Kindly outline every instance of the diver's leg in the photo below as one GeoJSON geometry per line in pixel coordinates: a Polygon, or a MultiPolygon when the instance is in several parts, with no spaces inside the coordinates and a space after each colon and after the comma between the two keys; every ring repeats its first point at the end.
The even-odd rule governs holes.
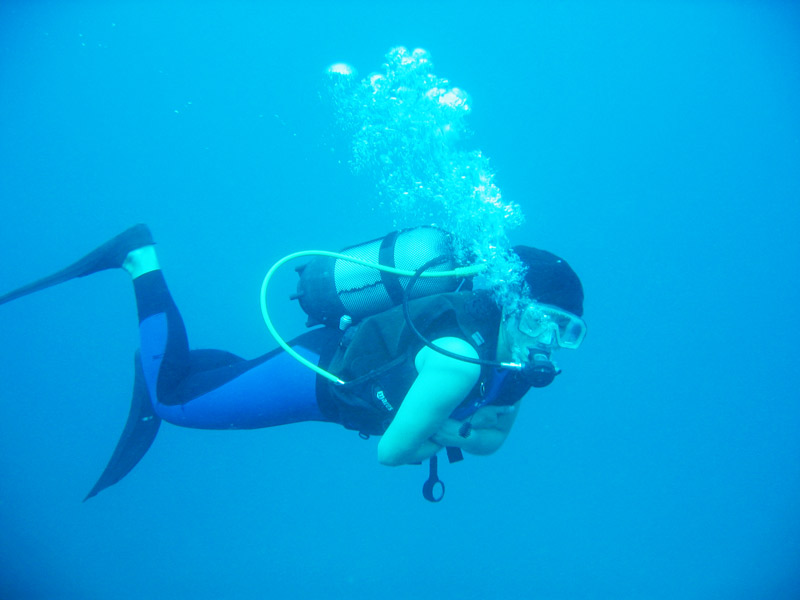
{"type": "MultiPolygon", "coordinates": [[[[213,362],[226,363],[223,352],[205,350],[191,351],[191,371],[168,395],[160,396],[154,406],[156,413],[162,418],[174,424],[193,428],[216,429],[254,429],[307,421],[327,421],[317,402],[317,375],[280,349],[253,360],[245,361],[232,356],[226,364],[209,368],[213,362]]],[[[330,328],[318,328],[288,342],[293,348],[312,363],[326,365],[338,345],[341,335],[338,331],[330,328]]]]}
{"type": "MultiPolygon", "coordinates": [[[[219,429],[252,429],[305,421],[325,421],[316,399],[316,374],[279,349],[254,360],[246,361],[232,354],[218,350],[189,350],[185,327],[162,274],[153,246],[147,246],[130,253],[122,265],[132,276],[136,296],[140,327],[142,367],[152,403],[158,416],[174,424],[194,428],[219,429]]],[[[288,343],[312,363],[326,362],[337,346],[340,336],[339,331],[321,328],[302,335],[288,343]]]]}
{"type": "MultiPolygon", "coordinates": [[[[189,371],[166,396],[154,401],[140,358],[137,352],[133,398],[128,420],[115,450],[104,471],[86,498],[91,497],[122,479],[143,457],[155,437],[162,419],[185,427],[212,429],[243,429],[265,427],[302,421],[325,421],[316,401],[315,374],[301,365],[282,351],[275,351],[253,361],[245,361],[231,354],[217,350],[196,350],[189,352],[189,371]]],[[[308,359],[318,361],[324,366],[337,346],[340,336],[336,330],[324,328],[306,333],[288,343],[308,359]]]]}
{"type": "Polygon", "coordinates": [[[188,370],[189,360],[188,342],[182,320],[170,295],[160,269],[149,228],[141,223],[124,231],[93,250],[74,263],[52,274],[0,296],[0,305],[78,277],[84,277],[103,270],[122,268],[131,275],[136,295],[142,341],[142,362],[149,390],[154,399],[159,387],[166,390],[172,389],[188,370]]]}
{"type": "Polygon", "coordinates": [[[148,245],[130,252],[121,265],[132,277],[137,306],[140,333],[142,366],[150,395],[154,402],[161,397],[167,395],[188,375],[190,366],[190,356],[186,332],[182,318],[170,294],[153,245],[148,245]]]}

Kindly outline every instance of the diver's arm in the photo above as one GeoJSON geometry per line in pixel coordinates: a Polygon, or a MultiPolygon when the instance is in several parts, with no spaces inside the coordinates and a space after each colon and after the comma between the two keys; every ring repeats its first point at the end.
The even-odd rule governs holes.
{"type": "MultiPolygon", "coordinates": [[[[418,375],[405,397],[395,417],[380,441],[378,447],[378,459],[381,464],[392,466],[417,463],[434,454],[442,447],[430,439],[467,395],[477,382],[480,375],[480,366],[449,357],[425,347],[417,355],[415,362],[418,375]]],[[[475,349],[463,339],[449,337],[435,340],[434,344],[450,351],[473,358],[478,358],[475,349]]]]}
{"type": "Polygon", "coordinates": [[[387,462],[381,458],[386,459],[387,457],[381,455],[380,442],[379,445],[379,461],[386,466],[398,466],[406,464],[419,464],[436,454],[443,448],[443,446],[429,439],[424,441],[420,446],[403,457],[401,462],[387,462]]]}
{"type": "Polygon", "coordinates": [[[498,407],[490,406],[481,408],[472,418],[465,421],[459,421],[452,419],[447,419],[442,426],[432,437],[432,441],[443,446],[456,446],[469,453],[479,455],[488,455],[498,450],[506,440],[516,418],[520,403],[518,402],[511,406],[498,407]],[[468,429],[464,429],[465,424],[471,425],[468,429]],[[465,438],[461,433],[467,433],[465,438]]]}

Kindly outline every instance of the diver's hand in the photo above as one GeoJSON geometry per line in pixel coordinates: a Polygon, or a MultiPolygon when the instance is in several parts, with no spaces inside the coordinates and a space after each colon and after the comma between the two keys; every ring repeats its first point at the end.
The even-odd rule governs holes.
{"type": "Polygon", "coordinates": [[[429,440],[441,446],[461,447],[464,441],[464,436],[459,433],[465,422],[454,420],[456,419],[447,419],[440,428],[429,440]]]}
{"type": "Polygon", "coordinates": [[[462,421],[447,419],[430,439],[430,441],[441,446],[448,446],[459,447],[467,453],[484,455],[493,453],[503,444],[511,429],[519,409],[519,402],[511,406],[489,406],[481,408],[469,419],[462,421]]]}
{"type": "Polygon", "coordinates": [[[497,428],[500,417],[514,412],[517,407],[513,406],[486,406],[478,409],[468,421],[473,428],[480,429],[497,428]]]}
{"type": "Polygon", "coordinates": [[[476,428],[467,421],[460,421],[448,419],[436,433],[431,437],[430,441],[441,446],[457,447],[469,453],[483,455],[492,453],[500,447],[508,434],[496,428],[476,428]]]}

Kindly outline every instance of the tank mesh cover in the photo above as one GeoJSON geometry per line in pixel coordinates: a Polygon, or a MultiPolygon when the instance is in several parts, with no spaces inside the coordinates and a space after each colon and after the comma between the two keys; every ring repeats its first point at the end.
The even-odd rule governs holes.
{"type": "MultiPolygon", "coordinates": [[[[383,283],[380,271],[343,260],[337,260],[334,269],[334,276],[336,291],[348,314],[357,319],[389,309],[395,304],[383,283]]],[[[448,261],[429,269],[429,271],[441,271],[452,270],[456,266],[449,236],[446,232],[430,227],[422,227],[403,231],[398,234],[394,244],[393,255],[394,265],[387,265],[401,269],[414,271],[430,260],[442,256],[448,257],[448,261]]],[[[415,284],[411,295],[411,299],[455,290],[459,282],[454,278],[445,277],[441,278],[421,278],[415,284]]],[[[346,249],[344,253],[363,260],[379,263],[382,238],[346,249]]],[[[399,282],[404,290],[410,279],[409,277],[398,277],[399,282]]]]}

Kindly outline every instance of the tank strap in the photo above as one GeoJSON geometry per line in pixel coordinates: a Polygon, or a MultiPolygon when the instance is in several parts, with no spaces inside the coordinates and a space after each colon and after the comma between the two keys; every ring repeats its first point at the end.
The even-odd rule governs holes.
{"type": "MultiPolygon", "coordinates": [[[[392,301],[393,305],[398,305],[402,303],[403,299],[403,288],[397,275],[380,270],[380,275],[381,281],[392,301]]],[[[400,232],[395,231],[383,237],[379,250],[379,263],[385,266],[396,267],[394,258],[395,252],[395,244],[400,232]]]]}
{"type": "Polygon", "coordinates": [[[452,463],[459,462],[464,459],[463,454],[460,448],[448,446],[446,447],[446,451],[449,461],[452,465],[452,463]]]}

